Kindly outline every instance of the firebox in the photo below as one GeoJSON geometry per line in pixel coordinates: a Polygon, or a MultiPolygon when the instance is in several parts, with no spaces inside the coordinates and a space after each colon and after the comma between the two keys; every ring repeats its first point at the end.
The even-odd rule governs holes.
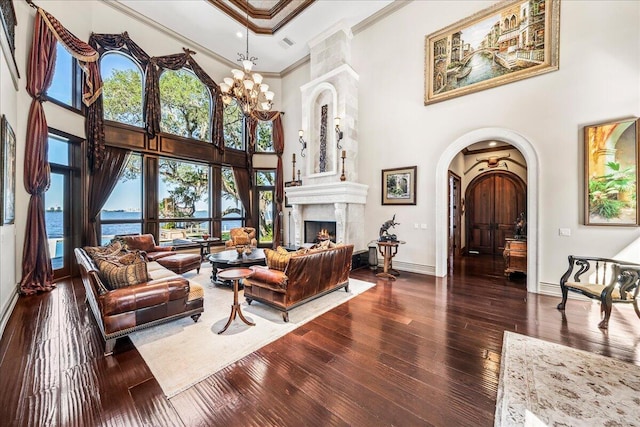
{"type": "Polygon", "coordinates": [[[327,236],[329,240],[330,240],[335,242],[336,236],[336,222],[326,221],[304,221],[304,243],[317,243],[321,240],[326,240],[327,236]]]}

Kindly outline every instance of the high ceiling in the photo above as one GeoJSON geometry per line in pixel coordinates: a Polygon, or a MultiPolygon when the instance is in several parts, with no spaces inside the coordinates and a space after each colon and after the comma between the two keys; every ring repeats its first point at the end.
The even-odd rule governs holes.
{"type": "Polygon", "coordinates": [[[308,42],[329,28],[341,22],[350,27],[358,24],[392,4],[394,0],[207,0],[116,0],[118,7],[146,18],[192,41],[234,64],[238,58],[238,53],[246,53],[246,19],[248,11],[249,23],[249,55],[257,58],[255,70],[279,73],[309,54],[308,42]]]}

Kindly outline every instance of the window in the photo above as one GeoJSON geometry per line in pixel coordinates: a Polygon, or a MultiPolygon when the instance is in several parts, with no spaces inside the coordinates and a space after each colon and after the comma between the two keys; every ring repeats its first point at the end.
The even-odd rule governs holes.
{"type": "Polygon", "coordinates": [[[229,239],[229,235],[230,229],[243,226],[245,215],[243,206],[238,195],[236,184],[232,169],[224,166],[221,170],[221,182],[222,180],[220,201],[221,205],[221,240],[225,241],[229,239]]]}
{"type": "Polygon", "coordinates": [[[80,192],[80,168],[76,166],[80,164],[82,155],[78,138],[50,133],[48,137],[48,158],[51,170],[51,184],[44,197],[45,211],[45,224],[50,255],[55,279],[70,276],[73,263],[72,258],[72,248],[77,246],[80,226],[78,219],[82,210],[80,192]]]}
{"type": "Polygon", "coordinates": [[[104,119],[140,127],[144,127],[143,116],[143,73],[139,66],[130,56],[117,52],[109,52],[102,56],[100,63],[101,74],[103,79],[103,93],[104,119]]]}
{"type": "Polygon", "coordinates": [[[273,138],[273,122],[269,121],[259,121],[256,130],[256,152],[270,153],[274,153],[273,138]]]}
{"type": "Polygon", "coordinates": [[[160,223],[160,244],[173,244],[171,245],[190,243],[187,238],[200,237],[204,234],[210,234],[210,224],[211,220],[209,200],[210,187],[209,166],[204,164],[199,164],[171,159],[161,158],[159,162],[158,203],[159,218],[166,220],[160,223]]]}
{"type": "Polygon", "coordinates": [[[81,71],[76,61],[59,41],[56,45],[56,59],[54,73],[51,85],[47,91],[47,97],[54,102],[77,109],[81,109],[80,84],[81,80],[80,75],[81,71]]]}
{"type": "Polygon", "coordinates": [[[211,96],[207,87],[190,71],[186,69],[176,70],[163,70],[159,80],[159,85],[161,109],[161,117],[160,126],[162,131],[168,133],[189,138],[207,141],[211,141],[211,96]]]}
{"type": "Polygon", "coordinates": [[[223,134],[225,147],[240,150],[244,149],[243,139],[244,119],[244,115],[238,103],[235,99],[232,99],[230,103],[224,106],[223,121],[223,134]]]}
{"type": "Polygon", "coordinates": [[[142,232],[142,223],[143,219],[142,210],[142,156],[139,154],[131,154],[128,159],[123,173],[100,213],[101,231],[101,244],[103,245],[109,242],[115,235],[132,234],[138,234],[142,232]]]}
{"type": "Polygon", "coordinates": [[[257,199],[255,205],[258,210],[258,220],[257,235],[258,243],[267,245],[273,243],[273,220],[275,213],[275,187],[276,175],[275,170],[259,170],[255,172],[255,181],[256,185],[254,194],[257,199]]]}

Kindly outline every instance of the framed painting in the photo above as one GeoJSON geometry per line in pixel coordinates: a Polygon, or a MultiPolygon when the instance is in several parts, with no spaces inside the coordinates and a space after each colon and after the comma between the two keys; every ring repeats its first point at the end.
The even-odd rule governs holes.
{"type": "Polygon", "coordinates": [[[496,4],[473,15],[427,36],[425,40],[425,105],[434,103],[557,70],[559,61],[559,24],[560,0],[507,0],[496,4]]]}
{"type": "Polygon", "coordinates": [[[1,136],[0,141],[0,180],[1,178],[0,187],[0,224],[13,224],[15,219],[15,192],[16,170],[16,139],[13,130],[7,120],[5,115],[2,115],[0,127],[1,136]]]}
{"type": "Polygon", "coordinates": [[[585,225],[638,226],[638,199],[637,195],[638,181],[638,118],[630,118],[592,125],[584,127],[584,164],[585,170],[584,175],[585,225]]]}
{"type": "Polygon", "coordinates": [[[386,169],[382,170],[382,205],[416,205],[416,176],[417,166],[408,167],[392,169],[386,169]]]}

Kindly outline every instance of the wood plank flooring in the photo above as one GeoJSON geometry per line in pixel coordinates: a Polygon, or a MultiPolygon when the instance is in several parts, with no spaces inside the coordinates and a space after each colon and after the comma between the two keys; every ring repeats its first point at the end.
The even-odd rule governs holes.
{"type": "Polygon", "coordinates": [[[609,331],[598,330],[599,305],[570,299],[565,316],[554,308],[560,299],[527,293],[523,277],[508,280],[502,275],[503,259],[476,255],[458,259],[449,277],[439,278],[403,272],[395,282],[379,281],[367,267],[351,272],[354,278],[378,283],[374,288],[323,315],[168,400],[130,340],[119,339],[114,357],[102,357],[103,342],[84,300],[84,291],[79,280],[62,282],[52,293],[20,298],[0,342],[0,425],[5,426],[372,426],[488,426],[493,424],[504,330],[513,331],[609,356],[640,365],[640,324],[631,307],[614,307],[609,331]]]}

